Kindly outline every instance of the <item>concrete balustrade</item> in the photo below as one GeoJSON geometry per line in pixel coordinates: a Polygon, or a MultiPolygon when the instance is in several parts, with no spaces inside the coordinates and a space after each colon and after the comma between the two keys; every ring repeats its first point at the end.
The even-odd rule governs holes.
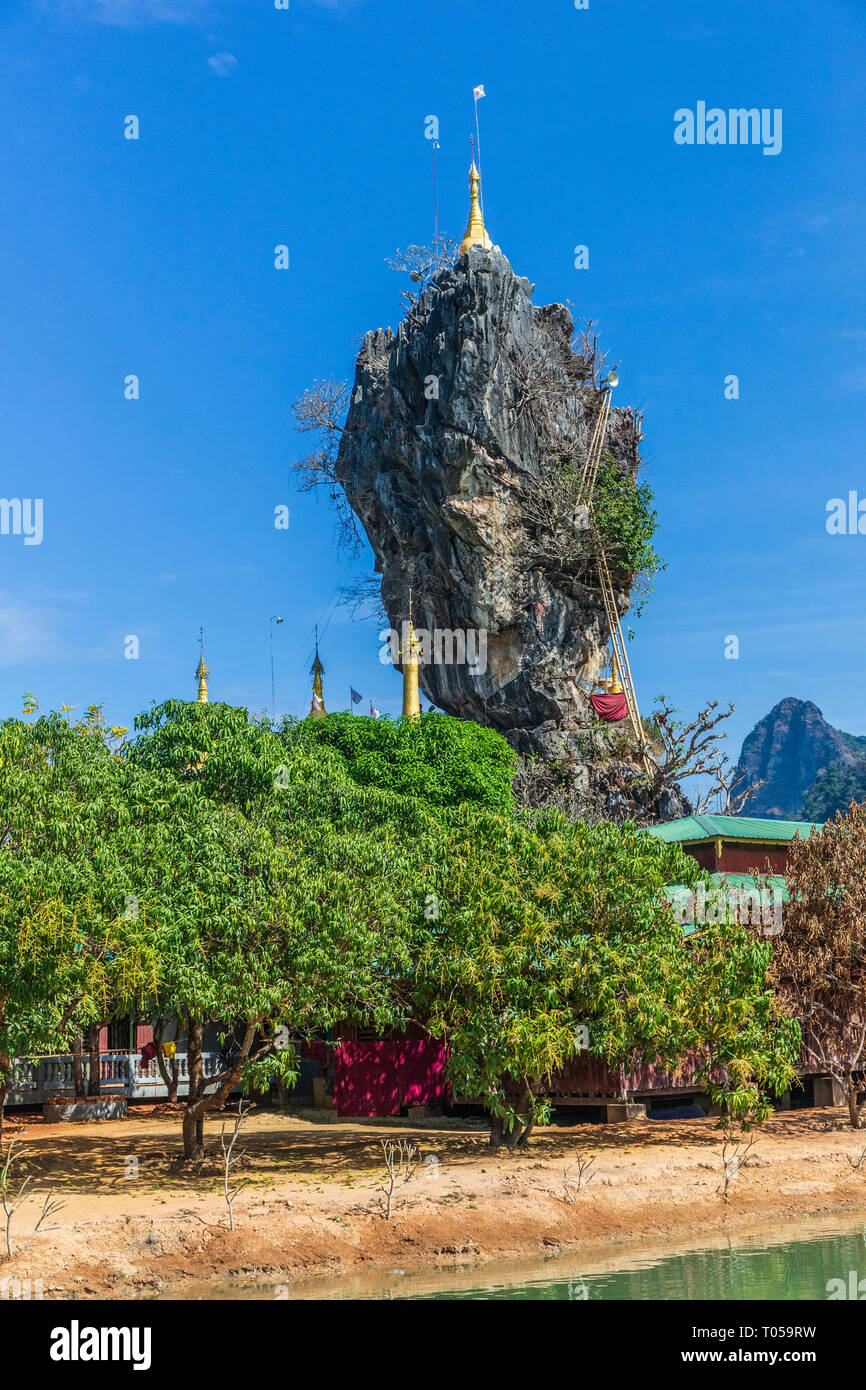
{"type": "MultiPolygon", "coordinates": [[[[72,1054],[16,1059],[12,1083],[6,1101],[6,1108],[36,1105],[57,1096],[74,1096],[73,1061],[72,1054]]],[[[110,1052],[100,1056],[100,1094],[109,1097],[122,1097],[128,1100],[167,1098],[167,1091],[155,1059],[143,1064],[139,1053],[110,1052]]],[[[187,1053],[178,1053],[174,1060],[178,1067],[178,1096],[187,1095],[189,1079],[187,1053]]],[[[203,1054],[204,1077],[217,1076],[224,1062],[219,1053],[211,1052],[203,1054]]],[[[89,1078],[89,1059],[85,1056],[82,1060],[86,1086],[89,1078]]]]}

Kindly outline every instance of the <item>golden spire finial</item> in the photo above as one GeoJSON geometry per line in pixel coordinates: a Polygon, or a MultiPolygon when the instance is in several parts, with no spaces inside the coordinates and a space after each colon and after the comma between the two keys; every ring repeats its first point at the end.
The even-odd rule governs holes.
{"type": "Polygon", "coordinates": [[[208,703],[208,692],[207,681],[210,674],[204,659],[203,650],[203,629],[200,628],[200,646],[201,652],[199,664],[195,674],[198,680],[198,691],[197,702],[202,703],[208,703]]]}
{"type": "Polygon", "coordinates": [[[402,716],[412,718],[420,717],[419,676],[419,664],[418,660],[419,644],[412,621],[412,591],[410,587],[409,592],[409,616],[403,632],[404,641],[401,645],[401,662],[403,678],[403,695],[402,716]]]}
{"type": "Polygon", "coordinates": [[[458,254],[462,256],[472,245],[479,245],[485,249],[491,249],[493,244],[485,228],[479,197],[480,174],[475,164],[474,152],[469,177],[471,202],[469,219],[464,237],[460,245],[458,254]]]}
{"type": "Polygon", "coordinates": [[[319,658],[317,628],[316,629],[315,656],[311,671],[313,678],[313,693],[310,711],[308,717],[320,717],[325,716],[327,712],[324,705],[322,679],[324,668],[319,658]]]}

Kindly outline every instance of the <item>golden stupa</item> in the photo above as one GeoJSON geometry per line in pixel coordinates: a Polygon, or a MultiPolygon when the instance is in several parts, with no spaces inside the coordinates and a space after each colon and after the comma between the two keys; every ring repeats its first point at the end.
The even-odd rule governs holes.
{"type": "Polygon", "coordinates": [[[311,668],[311,673],[313,677],[313,691],[311,707],[307,718],[324,717],[327,712],[324,705],[322,679],[324,668],[320,660],[317,645],[316,645],[314,662],[311,668]]]}
{"type": "Polygon", "coordinates": [[[478,245],[485,249],[491,249],[493,245],[484,225],[479,193],[480,175],[473,158],[469,174],[470,192],[470,214],[465,234],[459,248],[459,255],[462,256],[471,246],[478,245]]]}
{"type": "Polygon", "coordinates": [[[416,635],[412,620],[412,598],[410,589],[409,596],[409,611],[408,622],[404,624],[403,635],[405,640],[401,647],[401,664],[403,679],[403,693],[402,716],[414,718],[420,717],[419,674],[419,660],[420,645],[416,635]]]}
{"type": "Polygon", "coordinates": [[[195,674],[198,680],[198,689],[197,702],[204,703],[208,703],[208,692],[207,681],[210,673],[205,661],[202,648],[200,660],[195,674]]]}

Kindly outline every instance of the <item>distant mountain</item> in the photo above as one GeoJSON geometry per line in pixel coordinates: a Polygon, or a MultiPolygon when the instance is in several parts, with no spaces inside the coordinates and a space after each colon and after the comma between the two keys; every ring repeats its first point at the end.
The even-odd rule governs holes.
{"type": "Polygon", "coordinates": [[[833,815],[838,808],[847,809],[851,799],[866,800],[866,737],[848,734],[831,726],[814,703],[788,696],[760,721],[744,740],[739,762],[751,781],[765,781],[744,809],[744,814],[779,819],[802,818],[823,820],[833,815]]]}

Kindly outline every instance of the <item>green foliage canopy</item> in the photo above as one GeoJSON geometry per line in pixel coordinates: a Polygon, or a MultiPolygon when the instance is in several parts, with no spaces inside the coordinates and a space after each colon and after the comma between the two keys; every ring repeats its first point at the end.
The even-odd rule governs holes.
{"type": "Polygon", "coordinates": [[[796,1029],[778,1018],[765,982],[768,949],[737,927],[708,928],[685,946],[664,894],[665,883],[695,884],[703,871],[678,848],[626,827],[574,825],[551,812],[529,821],[511,809],[511,751],[497,733],[439,715],[395,723],[339,716],[276,728],[229,706],[170,701],[139,717],[135,741],[117,751],[100,728],[70,726],[59,716],[0,725],[0,826],[5,820],[0,957],[7,978],[25,926],[49,920],[75,930],[53,963],[40,948],[4,1044],[31,1052],[72,1007],[96,1017],[111,1002],[243,1026],[246,1050],[226,1084],[254,1068],[257,1081],[288,1064],[267,1051],[277,1024],[308,1033],[349,1019],[402,1028],[412,1019],[448,1044],[455,1091],[480,1100],[511,1131],[545,1116],[534,1095],[543,1080],[575,1056],[581,1024],[588,1030],[590,1051],[616,1065],[638,1054],[675,1063],[691,1051],[709,1082],[725,1087],[730,1110],[744,1116],[761,1110],[760,1087],[788,1084],[796,1029]],[[131,896],[138,906],[131,919],[123,909],[131,896]],[[251,1049],[253,1029],[265,1046],[251,1049]]]}
{"type": "Polygon", "coordinates": [[[637,1056],[661,1060],[675,1070],[689,1053],[701,1080],[724,1091],[729,1111],[741,1116],[766,1112],[766,1098],[755,1085],[782,1089],[790,1082],[798,1031],[779,1015],[764,982],[770,952],[739,927],[709,928],[686,945],[666,900],[666,883],[696,884],[704,873],[692,858],[629,825],[575,825],[549,811],[532,829],[484,814],[452,827],[442,862],[438,921],[416,954],[417,1006],[431,1032],[449,1043],[453,1083],[460,1094],[479,1100],[513,1133],[546,1115],[533,1091],[579,1052],[578,1024],[587,1029],[589,1050],[612,1066],[627,1065],[637,1056]]]}
{"type": "Polygon", "coordinates": [[[512,786],[517,757],[504,738],[493,729],[440,714],[426,714],[417,719],[366,719],[347,714],[333,714],[324,718],[287,723],[282,734],[288,746],[327,747],[338,753],[347,776],[359,786],[375,787],[420,799],[433,806],[452,807],[468,803],[508,815],[514,805],[512,786]]]}
{"type": "Polygon", "coordinates": [[[609,455],[600,462],[593,499],[593,510],[595,523],[605,549],[614,581],[631,586],[637,580],[637,592],[632,614],[638,617],[643,610],[652,587],[652,580],[666,565],[654,548],[657,519],[652,490],[648,483],[635,481],[618,467],[609,455]]]}

